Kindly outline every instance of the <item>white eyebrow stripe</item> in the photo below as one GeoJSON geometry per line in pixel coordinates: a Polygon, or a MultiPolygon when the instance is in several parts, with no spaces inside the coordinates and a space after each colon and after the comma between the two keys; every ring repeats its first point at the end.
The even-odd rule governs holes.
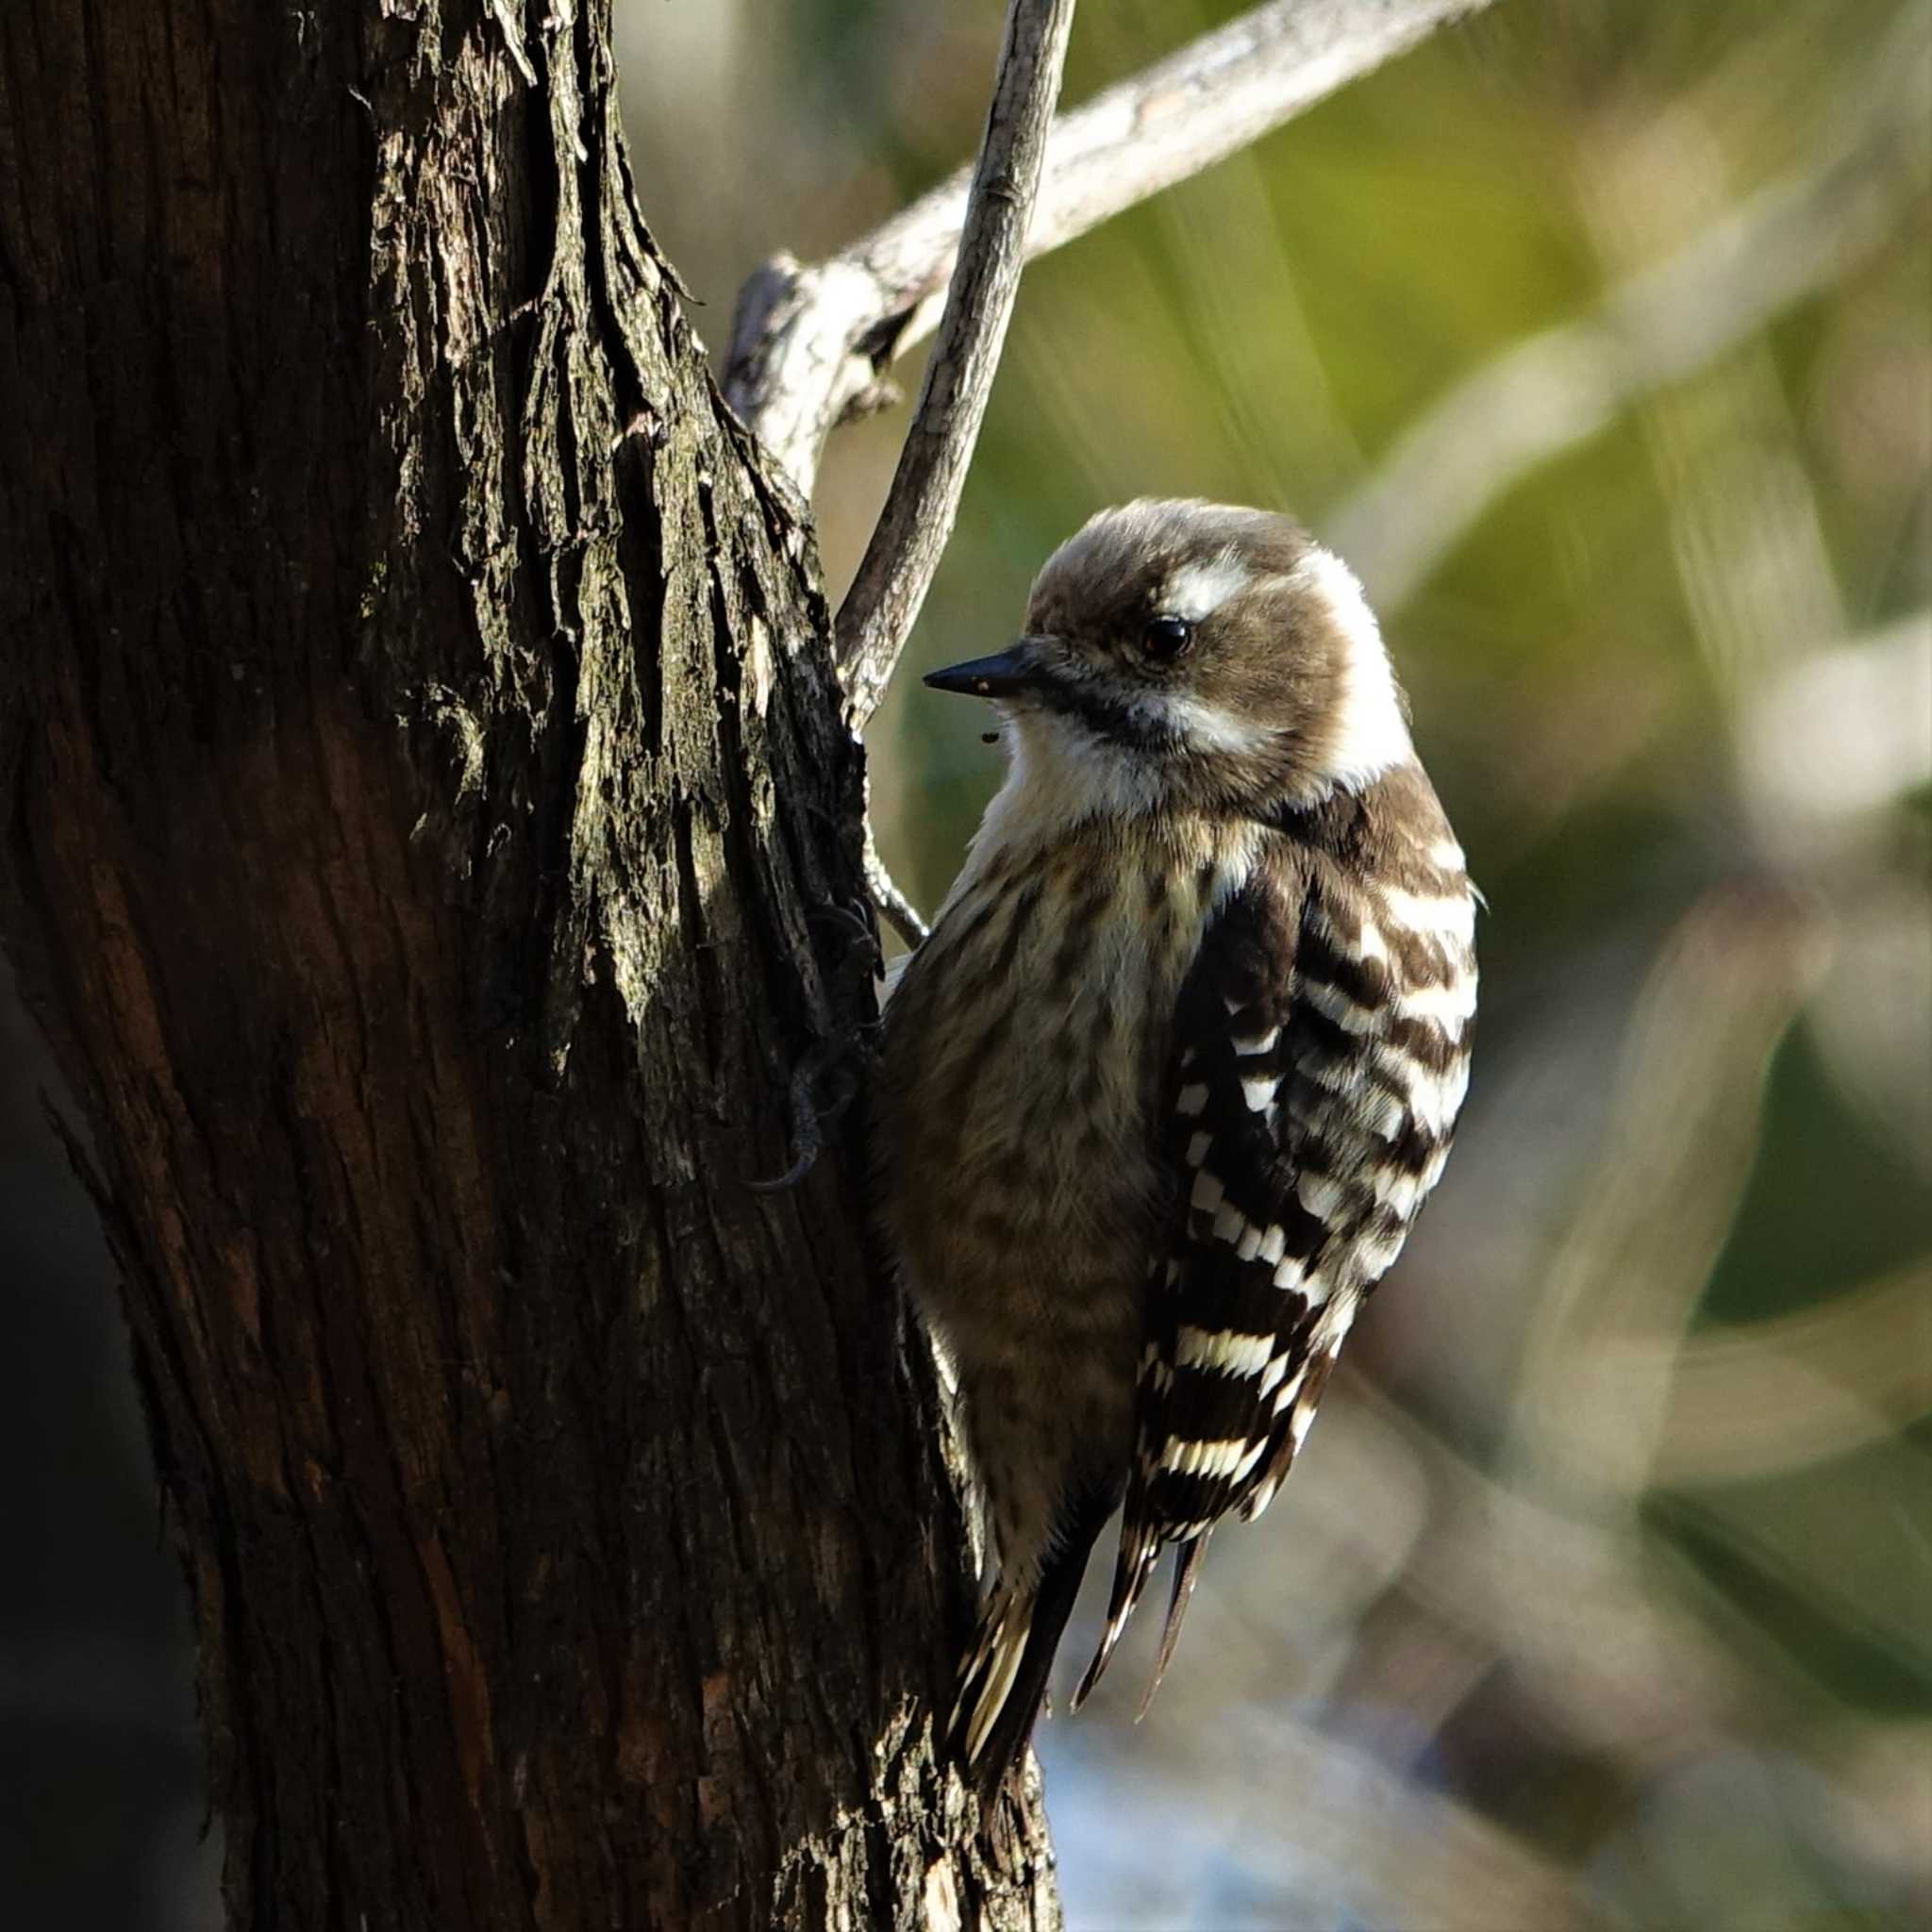
{"type": "Polygon", "coordinates": [[[1249,586],[1252,574],[1231,548],[1210,558],[1183,564],[1171,575],[1158,602],[1158,613],[1177,616],[1197,624],[1249,586]]]}

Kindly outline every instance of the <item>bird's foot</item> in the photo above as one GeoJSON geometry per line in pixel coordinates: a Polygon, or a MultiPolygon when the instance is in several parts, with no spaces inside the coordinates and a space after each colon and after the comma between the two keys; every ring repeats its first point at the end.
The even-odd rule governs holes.
{"type": "MultiPolygon", "coordinates": [[[[789,1082],[789,1104],[794,1158],[791,1168],[775,1178],[752,1180],[747,1184],[758,1192],[776,1192],[794,1187],[807,1177],[826,1144],[829,1127],[847,1111],[859,1093],[873,1056],[877,1022],[874,1019],[848,1022],[819,1041],[797,1064],[789,1082]]],[[[863,983],[877,978],[884,967],[876,927],[862,901],[813,908],[808,917],[815,923],[835,927],[847,941],[830,974],[831,1009],[848,1014],[859,1008],[863,983]]]]}

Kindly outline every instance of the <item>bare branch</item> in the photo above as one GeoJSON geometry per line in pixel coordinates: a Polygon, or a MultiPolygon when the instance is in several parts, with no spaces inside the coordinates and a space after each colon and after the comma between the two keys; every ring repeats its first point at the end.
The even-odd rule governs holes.
{"type": "MultiPolygon", "coordinates": [[[[1026,259],[1051,250],[1153,194],[1214,164],[1414,44],[1440,25],[1488,5],[1491,0],[1272,0],[1058,119],[1048,137],[1044,183],[1025,242],[1026,259]]],[[[808,492],[827,434],[845,416],[864,408],[883,369],[931,332],[956,258],[971,179],[963,171],[876,230],[824,264],[807,267],[782,255],[755,273],[741,295],[724,388],[728,399],[800,489],[808,492]]]]}
{"type": "Polygon", "coordinates": [[[917,948],[929,935],[929,928],[914,904],[891,875],[878,850],[869,813],[864,823],[862,862],[866,885],[874,905],[908,947],[917,948]]]}
{"type": "Polygon", "coordinates": [[[1390,610],[1408,598],[1492,504],[1537,467],[1600,431],[1634,398],[1694,374],[1800,301],[1840,280],[1894,233],[1901,211],[1923,188],[1927,144],[1918,85],[1928,8],[1913,8],[1867,78],[1870,85],[1850,91],[1838,139],[1824,158],[1761,190],[1671,257],[1617,287],[1593,314],[1529,337],[1457,384],[1398,440],[1381,466],[1324,525],[1324,532],[1367,584],[1379,609],[1390,610]]]}
{"type": "Polygon", "coordinates": [[[853,728],[860,728],[875,708],[929,586],[953,524],[1017,291],[1029,220],[1040,180],[1074,12],[1074,0],[1011,0],[992,102],[967,208],[957,265],[914,415],[884,508],[837,621],[838,651],[853,728]]]}

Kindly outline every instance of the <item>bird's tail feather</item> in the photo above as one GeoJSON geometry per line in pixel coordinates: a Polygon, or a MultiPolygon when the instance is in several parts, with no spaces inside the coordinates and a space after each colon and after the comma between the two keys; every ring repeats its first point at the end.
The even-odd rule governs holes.
{"type": "Polygon", "coordinates": [[[1091,1534],[1055,1553],[1032,1588],[1001,1587],[989,1601],[974,1644],[964,1664],[949,1727],[953,1752],[962,1760],[983,1805],[990,1804],[1024,1754],[1044,1697],[1055,1654],[1076,1598],[1092,1539],[1091,1534]]]}
{"type": "Polygon", "coordinates": [[[1170,1602],[1155,1668],[1137,1712],[1137,1721],[1145,1716],[1168,1669],[1205,1555],[1210,1531],[1204,1531],[1182,1545],[1177,1556],[1170,1602]]]}
{"type": "Polygon", "coordinates": [[[1159,1556],[1161,1545],[1158,1535],[1147,1529],[1124,1526],[1107,1620],[1096,1653],[1071,1699],[1070,1709],[1076,1711],[1100,1680],[1130,1619],[1159,1556]]]}
{"type": "MultiPolygon", "coordinates": [[[[1098,1648],[1069,1705],[1076,1711],[1102,1676],[1158,1563],[1164,1541],[1151,1529],[1124,1533],[1108,1618],[1098,1648]]],[[[1176,1563],[1168,1610],[1156,1666],[1137,1715],[1143,1718],[1168,1669],[1206,1552],[1208,1530],[1182,1543],[1176,1563]]]]}

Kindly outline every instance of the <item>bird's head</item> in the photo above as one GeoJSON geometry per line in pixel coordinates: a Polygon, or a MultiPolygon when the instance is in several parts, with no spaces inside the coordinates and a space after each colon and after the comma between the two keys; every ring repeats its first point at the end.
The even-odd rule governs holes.
{"type": "Polygon", "coordinates": [[[1093,810],[1187,809],[1251,811],[1322,799],[1338,788],[1358,789],[1412,756],[1404,709],[1378,628],[1351,571],[1286,516],[1191,500],[1141,500],[1099,513],[1048,559],[1032,587],[1024,636],[1001,653],[928,674],[929,686],[992,699],[1007,716],[1017,760],[1046,765],[1093,810]]]}

